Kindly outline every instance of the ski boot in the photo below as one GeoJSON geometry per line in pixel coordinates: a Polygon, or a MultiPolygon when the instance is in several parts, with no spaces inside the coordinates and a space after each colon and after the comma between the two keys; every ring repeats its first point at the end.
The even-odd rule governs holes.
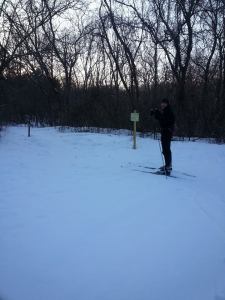
{"type": "Polygon", "coordinates": [[[159,168],[159,173],[167,176],[170,176],[172,170],[172,166],[171,165],[169,166],[163,166],[159,168]]]}

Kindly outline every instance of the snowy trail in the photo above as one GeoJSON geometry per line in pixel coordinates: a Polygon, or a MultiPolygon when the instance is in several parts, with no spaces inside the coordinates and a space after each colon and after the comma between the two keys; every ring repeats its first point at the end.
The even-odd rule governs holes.
{"type": "Polygon", "coordinates": [[[122,136],[81,133],[61,133],[52,128],[33,129],[31,138],[26,138],[26,129],[22,127],[10,127],[0,140],[0,296],[1,300],[125,300],[225,300],[225,177],[223,167],[225,163],[225,146],[202,143],[173,142],[174,168],[197,176],[194,178],[186,178],[180,180],[131,171],[133,167],[140,165],[155,166],[161,165],[157,141],[139,138],[137,151],[131,150],[131,137],[122,136]]]}

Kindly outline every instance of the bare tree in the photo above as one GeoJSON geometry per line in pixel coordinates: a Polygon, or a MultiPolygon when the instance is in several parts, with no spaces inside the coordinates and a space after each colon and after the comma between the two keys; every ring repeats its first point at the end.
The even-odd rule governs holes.
{"type": "Polygon", "coordinates": [[[129,19],[127,20],[123,19],[121,15],[116,15],[113,9],[111,1],[105,0],[101,2],[101,6],[99,12],[102,28],[103,37],[106,42],[109,52],[112,57],[121,80],[125,89],[130,97],[132,109],[136,109],[139,101],[139,88],[138,75],[136,63],[136,58],[142,42],[142,38],[137,39],[132,41],[133,29],[132,24],[129,19]],[[121,50],[120,52],[120,56],[115,55],[115,52],[113,47],[114,41],[110,37],[110,30],[112,30],[115,36],[117,43],[121,50]],[[129,74],[128,79],[124,73],[124,67],[127,67],[129,74]]]}
{"type": "Polygon", "coordinates": [[[216,72],[212,72],[211,68],[213,61],[213,57],[215,57],[216,51],[218,45],[219,29],[219,9],[220,11],[219,1],[206,0],[208,1],[203,2],[201,6],[201,10],[199,16],[199,21],[198,23],[199,29],[196,33],[195,42],[195,52],[193,56],[193,62],[198,66],[200,70],[199,74],[202,78],[204,83],[203,86],[203,97],[207,96],[210,75],[212,79],[216,72]]]}
{"type": "Polygon", "coordinates": [[[159,0],[147,1],[143,1],[138,5],[133,0],[131,5],[126,3],[128,2],[115,0],[133,10],[136,14],[146,30],[151,34],[152,38],[163,50],[169,63],[175,79],[177,83],[177,100],[180,104],[184,103],[185,95],[185,86],[187,73],[191,57],[191,53],[193,48],[193,28],[195,21],[195,14],[199,4],[200,0],[183,1],[159,0]]]}

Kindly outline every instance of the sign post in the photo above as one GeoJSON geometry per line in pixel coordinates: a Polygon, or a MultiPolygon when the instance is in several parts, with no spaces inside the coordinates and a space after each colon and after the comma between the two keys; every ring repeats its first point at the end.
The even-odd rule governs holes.
{"type": "Polygon", "coordinates": [[[31,132],[30,134],[31,130],[31,125],[29,120],[28,123],[28,137],[32,136],[31,135],[31,132]]]}
{"type": "Polygon", "coordinates": [[[28,115],[26,115],[25,118],[27,125],[28,133],[28,137],[32,136],[31,135],[31,117],[28,115]]]}
{"type": "Polygon", "coordinates": [[[139,120],[139,113],[135,112],[137,111],[135,109],[133,113],[131,113],[131,118],[130,118],[133,123],[133,149],[136,149],[136,124],[139,120]]]}

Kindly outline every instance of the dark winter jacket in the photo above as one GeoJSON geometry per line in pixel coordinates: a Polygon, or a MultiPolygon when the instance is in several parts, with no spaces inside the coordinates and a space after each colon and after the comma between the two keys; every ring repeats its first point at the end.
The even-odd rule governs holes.
{"type": "Polygon", "coordinates": [[[173,112],[170,106],[171,105],[169,105],[164,108],[164,109],[160,111],[161,110],[155,109],[153,115],[154,113],[155,118],[159,121],[162,133],[168,133],[173,134],[175,123],[175,117],[173,112]]]}

